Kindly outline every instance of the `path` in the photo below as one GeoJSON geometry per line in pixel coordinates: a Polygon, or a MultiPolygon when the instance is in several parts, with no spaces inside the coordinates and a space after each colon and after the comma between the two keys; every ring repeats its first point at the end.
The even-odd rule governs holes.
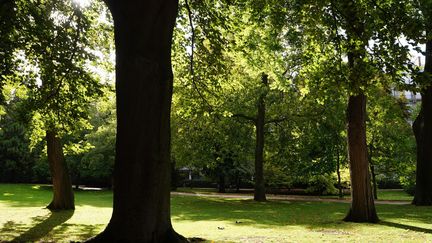
{"type": "MultiPolygon", "coordinates": [[[[322,198],[318,196],[296,195],[279,195],[267,194],[266,196],[268,200],[294,201],[307,202],[326,202],[347,203],[351,203],[351,199],[322,198]]],[[[232,193],[226,194],[228,193],[202,193],[180,192],[171,192],[171,195],[190,196],[202,197],[223,198],[251,199],[253,199],[253,195],[237,194],[232,193]]],[[[408,201],[398,200],[376,200],[374,204],[379,204],[402,205],[408,205],[412,202],[408,201]]]]}

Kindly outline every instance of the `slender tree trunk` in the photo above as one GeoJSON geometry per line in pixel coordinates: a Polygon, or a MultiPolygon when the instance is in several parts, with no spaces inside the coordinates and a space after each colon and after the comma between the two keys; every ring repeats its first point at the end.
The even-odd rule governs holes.
{"type": "Polygon", "coordinates": [[[133,0],[106,0],[114,18],[116,53],[116,76],[117,122],[116,155],[114,170],[114,200],[112,217],[107,227],[102,233],[90,241],[97,242],[186,242],[186,239],[179,235],[173,230],[170,218],[170,115],[173,80],[171,62],[171,45],[173,30],[177,13],[178,0],[149,0],[145,1],[133,0]]]}
{"type": "Polygon", "coordinates": [[[372,177],[373,193],[374,199],[376,200],[378,199],[377,192],[377,186],[376,177],[374,165],[371,162],[370,167],[372,177]]]}
{"type": "Polygon", "coordinates": [[[218,191],[220,193],[224,193],[226,192],[225,181],[225,175],[222,173],[220,173],[219,176],[218,191]]]}
{"type": "Polygon", "coordinates": [[[47,148],[48,160],[52,179],[53,189],[53,198],[51,202],[47,207],[48,209],[53,210],[65,210],[74,209],[74,197],[71,180],[66,162],[64,157],[62,145],[60,140],[54,131],[47,131],[46,134],[47,148]]]}
{"type": "Polygon", "coordinates": [[[337,145],[336,149],[337,157],[337,174],[338,186],[339,194],[339,198],[343,198],[344,194],[343,196],[343,190],[341,182],[340,165],[340,157],[339,148],[337,145]]]}
{"type": "MultiPolygon", "coordinates": [[[[263,164],[264,162],[264,153],[265,133],[264,128],[265,130],[265,93],[260,95],[258,102],[258,112],[256,122],[255,124],[256,128],[256,137],[255,160],[255,180],[254,201],[266,201],[265,189],[264,174],[263,164]]],[[[265,87],[268,85],[268,77],[266,74],[262,74],[262,81],[265,87]]]]}
{"type": "Polygon", "coordinates": [[[348,150],[350,166],[351,184],[351,190],[352,198],[351,207],[348,214],[345,218],[344,221],[361,222],[377,222],[378,218],[376,212],[372,192],[367,154],[366,137],[366,126],[365,122],[366,114],[366,96],[362,93],[349,97],[347,113],[348,121],[348,150]]]}
{"type": "Polygon", "coordinates": [[[240,189],[241,179],[239,175],[237,175],[236,182],[236,192],[239,193],[240,191],[240,189]]]}
{"type": "MultiPolygon", "coordinates": [[[[422,99],[420,112],[413,124],[413,129],[416,140],[417,148],[417,157],[416,180],[416,185],[414,198],[412,204],[419,206],[428,206],[432,205],[432,86],[427,86],[421,93],[422,99]]],[[[426,55],[425,72],[428,75],[432,75],[432,40],[428,40],[426,47],[426,55]]],[[[430,82],[431,76],[428,76],[430,82]]]]}
{"type": "Polygon", "coordinates": [[[369,146],[369,151],[368,156],[370,168],[370,172],[372,176],[373,194],[375,200],[379,199],[378,198],[377,193],[377,186],[375,170],[373,162],[373,138],[372,141],[370,145],[369,146]]]}

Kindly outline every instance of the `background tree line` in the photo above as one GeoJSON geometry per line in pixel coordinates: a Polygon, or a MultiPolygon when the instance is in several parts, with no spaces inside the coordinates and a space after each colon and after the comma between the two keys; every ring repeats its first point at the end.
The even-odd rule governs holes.
{"type": "Polygon", "coordinates": [[[429,20],[431,4],[427,1],[329,1],[182,1],[143,2],[106,0],[107,7],[96,1],[85,7],[73,2],[45,1],[5,1],[1,1],[2,23],[1,35],[2,55],[1,69],[2,105],[0,124],[2,181],[45,181],[51,176],[54,186],[53,209],[73,208],[72,183],[110,185],[113,176],[115,181],[114,212],[112,221],[100,239],[114,237],[114,230],[131,232],[132,237],[156,230],[163,237],[174,237],[165,211],[152,209],[169,207],[168,191],[170,164],[196,170],[218,184],[221,191],[228,185],[240,185],[241,180],[255,186],[255,200],[265,201],[266,187],[289,188],[301,186],[314,193],[337,193],[336,187],[352,187],[352,207],[346,220],[374,222],[378,220],[373,204],[374,184],[400,184],[415,192],[414,204],[424,205],[431,204],[429,135],[430,51],[429,20]],[[130,228],[120,223],[133,211],[123,210],[127,197],[152,194],[157,191],[162,192],[154,200],[134,202],[132,208],[141,212],[130,228]],[[423,102],[419,108],[408,107],[405,98],[392,96],[393,89],[410,89],[421,93],[423,102]],[[410,44],[415,49],[420,44],[425,44],[426,67],[416,67],[409,58],[410,44]],[[113,26],[115,31],[116,73],[115,99],[113,83],[107,78],[114,69],[110,57],[114,51],[113,26]],[[144,233],[139,233],[141,224],[148,221],[152,223],[144,233]],[[409,122],[414,120],[415,140],[409,122]],[[418,186],[413,190],[415,172],[418,186]],[[403,38],[408,39],[406,45],[399,41],[403,38]],[[157,16],[153,9],[162,9],[157,16]],[[415,165],[417,147],[417,170],[415,165]]]}

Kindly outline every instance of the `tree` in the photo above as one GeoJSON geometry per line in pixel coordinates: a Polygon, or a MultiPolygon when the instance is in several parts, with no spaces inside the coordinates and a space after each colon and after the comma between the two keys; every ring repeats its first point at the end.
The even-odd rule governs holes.
{"type": "Polygon", "coordinates": [[[91,52],[96,34],[95,27],[90,25],[97,18],[94,14],[97,7],[83,10],[71,1],[62,2],[56,1],[45,1],[41,2],[27,1],[15,1],[15,21],[16,35],[9,38],[15,38],[20,45],[14,46],[12,52],[14,61],[12,82],[16,82],[26,87],[26,107],[32,115],[33,125],[37,124],[33,130],[35,137],[44,137],[46,141],[48,157],[53,185],[53,200],[47,207],[54,210],[69,209],[74,209],[74,200],[70,177],[64,155],[61,136],[72,130],[86,127],[88,101],[102,94],[101,85],[98,79],[87,69],[91,62],[95,59],[91,52]]]}
{"type": "MultiPolygon", "coordinates": [[[[298,40],[306,40],[308,47],[304,47],[305,53],[316,60],[309,66],[313,68],[319,63],[328,67],[329,74],[333,74],[337,83],[348,91],[347,124],[348,146],[351,175],[351,183],[352,201],[350,210],[345,220],[360,222],[377,222],[378,218],[375,210],[370,182],[369,169],[366,142],[366,94],[369,87],[382,83],[402,81],[402,72],[409,70],[406,66],[408,54],[408,47],[401,45],[398,41],[401,35],[405,10],[406,5],[390,1],[310,1],[306,3],[297,0],[294,6],[295,11],[292,19],[301,26],[293,29],[292,39],[301,45],[305,45],[298,40]],[[301,34],[300,38],[294,36],[295,32],[301,34]],[[387,74],[390,78],[383,78],[383,74],[387,74]],[[332,70],[338,70],[337,74],[332,70]]],[[[326,76],[323,80],[327,80],[326,76]]]]}
{"type": "Polygon", "coordinates": [[[428,1],[421,0],[417,2],[417,9],[421,14],[420,18],[421,20],[419,37],[416,38],[415,41],[419,40],[426,44],[425,58],[426,59],[423,73],[420,74],[417,81],[420,85],[420,91],[422,99],[421,108],[419,113],[413,124],[413,129],[416,140],[417,148],[416,188],[414,198],[412,204],[420,206],[425,206],[432,205],[432,150],[430,149],[432,146],[432,87],[431,83],[432,65],[432,35],[431,31],[432,26],[431,22],[432,10],[432,4],[428,1]]]}
{"type": "Polygon", "coordinates": [[[116,56],[116,78],[117,124],[116,153],[114,169],[114,200],[112,217],[106,229],[90,242],[180,242],[186,240],[174,231],[171,224],[170,213],[170,113],[173,79],[171,64],[171,47],[172,35],[176,17],[178,4],[176,0],[129,1],[107,0],[108,7],[111,11],[114,21],[116,56]]]}

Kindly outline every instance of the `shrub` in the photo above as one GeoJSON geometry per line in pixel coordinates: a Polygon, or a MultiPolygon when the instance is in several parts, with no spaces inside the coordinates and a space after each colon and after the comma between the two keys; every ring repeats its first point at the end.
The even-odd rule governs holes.
{"type": "Polygon", "coordinates": [[[331,176],[327,174],[323,174],[325,175],[315,175],[310,177],[308,181],[308,186],[305,191],[307,194],[322,195],[329,195],[336,194],[339,192],[338,191],[334,185],[335,183],[335,179],[331,176]]]}

